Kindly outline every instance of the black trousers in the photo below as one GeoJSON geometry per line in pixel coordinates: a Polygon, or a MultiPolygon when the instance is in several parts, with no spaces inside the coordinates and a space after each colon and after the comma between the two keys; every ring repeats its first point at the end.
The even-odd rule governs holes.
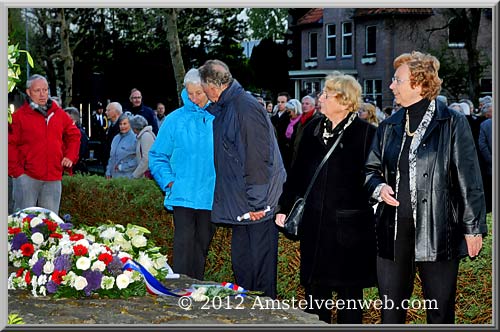
{"type": "Polygon", "coordinates": [[[244,225],[233,225],[232,230],[232,266],[236,281],[238,285],[248,290],[262,291],[264,296],[268,296],[275,299],[277,295],[277,265],[278,243],[278,230],[273,217],[271,220],[253,224],[250,222],[244,225]]]}
{"type": "Polygon", "coordinates": [[[401,301],[410,299],[413,289],[416,270],[418,268],[419,274],[422,284],[424,299],[429,301],[418,304],[426,307],[427,324],[454,324],[455,316],[455,300],[459,261],[458,258],[450,261],[430,262],[415,262],[414,256],[415,240],[414,224],[412,219],[398,220],[398,231],[395,246],[395,261],[379,257],[377,259],[377,267],[379,295],[381,300],[388,299],[394,304],[392,309],[382,307],[382,324],[405,324],[407,310],[402,307],[409,307],[412,303],[405,303],[401,301]]]}
{"type": "Polygon", "coordinates": [[[188,276],[200,280],[204,279],[205,264],[208,251],[211,240],[217,227],[210,221],[211,211],[207,210],[199,210],[182,207],[173,207],[174,224],[175,228],[174,233],[173,256],[173,268],[174,272],[187,275],[188,276]]]}
{"type": "Polygon", "coordinates": [[[319,319],[330,324],[332,311],[328,306],[325,306],[325,301],[332,299],[332,293],[334,290],[337,294],[337,304],[342,299],[344,302],[344,308],[342,309],[337,308],[337,324],[362,324],[363,309],[358,304],[363,298],[363,288],[350,286],[351,287],[336,287],[334,288],[315,284],[305,287],[305,298],[308,302],[306,312],[318,315],[319,319]],[[356,307],[347,307],[348,300],[356,300],[356,307]]]}

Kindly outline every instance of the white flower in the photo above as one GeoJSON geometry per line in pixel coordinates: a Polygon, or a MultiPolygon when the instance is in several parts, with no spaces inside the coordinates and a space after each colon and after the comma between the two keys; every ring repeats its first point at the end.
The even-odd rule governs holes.
{"type": "Polygon", "coordinates": [[[153,260],[153,267],[158,270],[162,269],[166,266],[167,262],[167,258],[164,256],[162,255],[153,260]]]}
{"type": "Polygon", "coordinates": [[[63,246],[61,250],[61,254],[73,254],[73,251],[72,246],[63,246]]]}
{"type": "Polygon", "coordinates": [[[77,276],[73,271],[71,271],[66,274],[66,275],[62,277],[63,281],[62,282],[63,285],[68,285],[72,287],[74,286],[75,280],[77,276]]]}
{"type": "Polygon", "coordinates": [[[46,274],[42,274],[38,279],[38,284],[41,285],[45,285],[47,282],[47,276],[46,274]]]}
{"type": "Polygon", "coordinates": [[[43,223],[43,220],[38,217],[35,217],[31,219],[30,224],[31,228],[33,228],[43,223]]]}
{"type": "Polygon", "coordinates": [[[97,271],[103,272],[105,270],[106,266],[104,262],[97,260],[99,261],[95,261],[92,265],[91,270],[94,271],[99,270],[97,271]]]}
{"type": "Polygon", "coordinates": [[[87,270],[89,269],[91,264],[91,260],[88,258],[83,256],[79,258],[76,263],[76,267],[81,270],[87,270]]]}
{"type": "Polygon", "coordinates": [[[75,279],[74,284],[74,288],[77,290],[83,290],[88,284],[87,279],[81,276],[77,276],[75,279]]]}
{"type": "Polygon", "coordinates": [[[116,284],[119,289],[123,289],[129,286],[130,280],[128,276],[124,274],[121,274],[117,276],[116,280],[116,284]]]}
{"type": "Polygon", "coordinates": [[[44,237],[42,233],[38,232],[31,234],[31,239],[34,244],[39,245],[43,243],[44,241],[44,237]]]}
{"type": "Polygon", "coordinates": [[[13,264],[14,267],[21,267],[21,261],[14,261],[13,264]]]}
{"type": "Polygon", "coordinates": [[[44,264],[43,268],[43,272],[46,274],[50,274],[53,273],[54,269],[54,265],[52,261],[48,261],[44,264]]]}
{"type": "Polygon", "coordinates": [[[82,245],[86,247],[87,249],[90,245],[90,244],[88,240],[86,239],[81,239],[79,240],[75,243],[75,247],[77,245],[82,245]]]}
{"type": "Polygon", "coordinates": [[[131,241],[133,246],[138,248],[143,247],[145,247],[147,244],[147,238],[142,235],[137,235],[139,236],[134,236],[131,241]]]}
{"type": "Polygon", "coordinates": [[[204,301],[208,300],[208,296],[206,295],[205,294],[207,290],[207,288],[205,287],[198,287],[191,295],[191,297],[195,302],[204,301]]]}
{"type": "Polygon", "coordinates": [[[101,288],[104,289],[112,289],[114,285],[115,281],[114,277],[108,276],[103,276],[101,280],[101,288]]]}
{"type": "Polygon", "coordinates": [[[131,243],[127,240],[125,239],[121,233],[119,233],[115,236],[114,243],[120,245],[121,249],[125,251],[131,250],[132,248],[131,243]]]}
{"type": "Polygon", "coordinates": [[[41,286],[39,290],[39,292],[42,296],[46,296],[46,288],[45,286],[41,286]]]}
{"type": "Polygon", "coordinates": [[[106,239],[113,239],[117,233],[116,228],[114,227],[110,227],[106,229],[100,234],[100,236],[101,238],[106,239]]]}
{"type": "Polygon", "coordinates": [[[125,252],[119,252],[118,254],[118,258],[120,258],[120,259],[125,257],[128,258],[132,258],[131,255],[125,252]]]}
{"type": "Polygon", "coordinates": [[[136,237],[134,236],[139,235],[139,232],[137,228],[133,227],[129,228],[128,228],[125,233],[127,235],[131,238],[136,237]]]}

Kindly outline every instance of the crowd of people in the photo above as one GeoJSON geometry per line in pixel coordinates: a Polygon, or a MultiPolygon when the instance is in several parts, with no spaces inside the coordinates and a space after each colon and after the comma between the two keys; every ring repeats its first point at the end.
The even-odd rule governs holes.
{"type": "MultiPolygon", "coordinates": [[[[468,99],[449,105],[440,93],[439,62],[434,56],[415,51],[399,55],[394,61],[394,75],[391,86],[397,107],[380,110],[372,98],[363,97],[362,87],[353,76],[334,71],[326,78],[321,93],[292,100],[287,92],[277,94],[276,106],[246,92],[223,61],[211,60],[185,74],[182,96],[183,106],[166,115],[165,105],[158,102],[156,112],[143,104],[141,91],[133,89],[129,97],[132,107],[124,112],[121,103],[98,104],[92,119],[92,134],[103,143],[98,154],[105,164],[107,178],[153,178],[165,194],[164,207],[174,213],[173,269],[178,272],[203,281],[207,253],[217,226],[232,227],[231,260],[236,283],[244,288],[261,292],[275,300],[277,293],[278,239],[295,200],[311,187],[299,229],[300,251],[300,280],[305,290],[308,310],[327,323],[332,323],[331,310],[320,304],[336,295],[340,300],[363,300],[363,288],[378,287],[379,295],[400,303],[412,296],[416,270],[420,275],[425,298],[437,301],[437,309],[427,310],[427,323],[453,324],[455,319],[455,299],[460,258],[479,256],[487,230],[486,214],[491,211],[492,149],[492,98],[480,98],[479,113],[468,99]]],[[[16,209],[38,205],[58,212],[61,193],[61,180],[64,169],[84,169],[81,155],[86,155],[88,138],[80,123],[78,109],[63,109],[49,97],[47,80],[42,76],[35,75],[28,79],[26,103],[14,113],[9,132],[9,175],[13,180],[13,198],[16,209]]],[[[381,323],[405,324],[407,311],[397,306],[382,309],[381,323]]],[[[361,324],[363,311],[361,307],[337,310],[337,323],[361,324]]]]}

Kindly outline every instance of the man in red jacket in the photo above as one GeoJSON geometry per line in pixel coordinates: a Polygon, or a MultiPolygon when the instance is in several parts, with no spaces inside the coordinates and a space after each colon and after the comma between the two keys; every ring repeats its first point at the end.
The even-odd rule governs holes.
{"type": "Polygon", "coordinates": [[[49,97],[47,79],[40,75],[32,75],[27,82],[27,99],[23,106],[13,114],[12,123],[9,127],[8,138],[8,175],[13,178],[13,188],[14,210],[35,206],[46,208],[58,213],[62,188],[61,181],[64,168],[71,168],[73,164],[77,162],[78,158],[81,134],[79,130],[73,123],[72,119],[54,102],[49,97]]]}

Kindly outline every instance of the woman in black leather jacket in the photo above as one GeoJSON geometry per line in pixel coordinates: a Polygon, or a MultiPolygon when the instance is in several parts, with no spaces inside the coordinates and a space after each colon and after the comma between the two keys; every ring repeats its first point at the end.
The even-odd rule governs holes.
{"type": "Polygon", "coordinates": [[[379,202],[376,221],[377,244],[377,270],[380,298],[394,301],[394,309],[382,309],[382,323],[405,324],[406,316],[403,302],[412,296],[415,273],[418,267],[425,298],[435,302],[432,308],[427,308],[427,323],[454,324],[456,287],[459,259],[467,255],[473,257],[477,256],[482,246],[482,238],[487,232],[485,220],[485,202],[480,171],[472,135],[466,117],[436,101],[442,83],[438,75],[439,62],[433,55],[414,52],[401,55],[394,60],[395,73],[390,87],[401,109],[379,126],[366,163],[366,180],[365,185],[373,200],[379,202]]]}

